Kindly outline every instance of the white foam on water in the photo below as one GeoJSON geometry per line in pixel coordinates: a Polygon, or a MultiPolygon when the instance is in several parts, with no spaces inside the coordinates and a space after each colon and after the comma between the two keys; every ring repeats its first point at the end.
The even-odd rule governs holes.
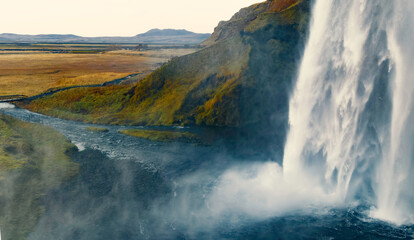
{"type": "Polygon", "coordinates": [[[15,108],[15,105],[8,103],[0,103],[0,109],[15,108]]]}
{"type": "Polygon", "coordinates": [[[74,142],[72,143],[77,147],[79,151],[84,151],[86,148],[84,143],[74,142]]]}

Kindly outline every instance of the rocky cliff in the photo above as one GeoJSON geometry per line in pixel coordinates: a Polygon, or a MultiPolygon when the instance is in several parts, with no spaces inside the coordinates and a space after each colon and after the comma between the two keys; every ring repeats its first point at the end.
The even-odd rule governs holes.
{"type": "Polygon", "coordinates": [[[203,43],[207,47],[193,54],[174,59],[134,86],[114,86],[103,88],[90,88],[69,90],[31,102],[26,108],[46,114],[65,118],[90,122],[110,124],[151,125],[186,125],[225,126],[247,128],[253,127],[259,132],[263,129],[277,129],[282,132],[286,129],[289,93],[295,78],[296,70],[304,45],[310,12],[310,1],[286,0],[276,0],[260,3],[243,9],[227,22],[220,22],[213,35],[203,43]]]}

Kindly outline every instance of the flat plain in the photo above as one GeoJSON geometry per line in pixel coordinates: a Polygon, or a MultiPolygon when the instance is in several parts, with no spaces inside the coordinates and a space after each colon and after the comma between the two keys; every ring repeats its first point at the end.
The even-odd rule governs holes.
{"type": "Polygon", "coordinates": [[[133,74],[138,74],[133,81],[137,81],[146,76],[161,65],[174,57],[189,54],[197,50],[196,48],[185,46],[150,46],[143,50],[130,45],[62,44],[34,44],[24,45],[2,44],[0,47],[0,96],[11,95],[21,95],[32,96],[40,94],[50,89],[62,88],[72,86],[95,85],[126,77],[133,74]]]}

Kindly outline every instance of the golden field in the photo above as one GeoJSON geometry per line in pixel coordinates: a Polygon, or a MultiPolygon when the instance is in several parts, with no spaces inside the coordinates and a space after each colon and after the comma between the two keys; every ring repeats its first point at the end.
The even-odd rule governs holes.
{"type": "Polygon", "coordinates": [[[91,54],[54,53],[38,52],[12,52],[8,51],[0,52],[0,96],[9,95],[21,95],[32,96],[40,94],[52,88],[58,88],[71,86],[99,84],[128,76],[135,73],[140,73],[140,78],[147,75],[159,66],[173,57],[193,53],[195,49],[189,49],[159,49],[144,51],[122,50],[91,54]]]}

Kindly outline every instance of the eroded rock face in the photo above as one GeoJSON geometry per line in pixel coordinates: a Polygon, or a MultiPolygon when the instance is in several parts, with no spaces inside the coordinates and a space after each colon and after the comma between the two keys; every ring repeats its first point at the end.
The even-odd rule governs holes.
{"type": "Polygon", "coordinates": [[[201,45],[206,46],[210,46],[217,42],[239,34],[248,24],[256,19],[258,15],[266,12],[270,12],[279,13],[289,8],[301,3],[304,0],[269,0],[262,3],[255,4],[249,7],[244,8],[234,15],[230,20],[226,21],[221,21],[215,29],[212,35],[208,39],[204,41],[201,45]]]}

